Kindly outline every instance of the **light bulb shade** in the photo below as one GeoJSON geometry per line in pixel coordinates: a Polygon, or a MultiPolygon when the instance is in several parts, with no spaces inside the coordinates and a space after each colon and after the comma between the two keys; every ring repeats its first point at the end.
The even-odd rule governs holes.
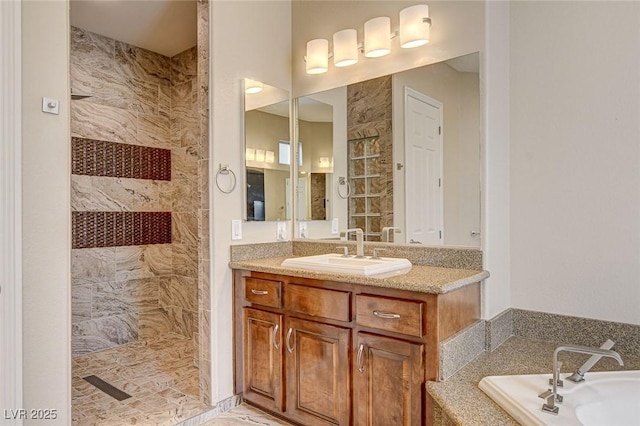
{"type": "Polygon", "coordinates": [[[364,55],[371,58],[384,56],[390,53],[390,17],[377,17],[365,22],[364,27],[364,55]]]}
{"type": "Polygon", "coordinates": [[[324,39],[315,39],[307,42],[306,57],[306,74],[319,74],[327,72],[328,68],[328,40],[324,39]]]}
{"type": "Polygon", "coordinates": [[[246,151],[245,156],[246,160],[255,161],[255,149],[251,148],[246,148],[246,151]]]}
{"type": "Polygon", "coordinates": [[[267,150],[265,153],[265,161],[268,163],[274,163],[275,159],[275,155],[274,151],[267,150]]]}
{"type": "Polygon", "coordinates": [[[400,26],[399,30],[400,36],[400,43],[402,48],[412,48],[424,45],[429,42],[430,32],[430,21],[425,22],[425,18],[429,18],[429,9],[428,5],[415,5],[404,9],[400,13],[400,26]]]}
{"type": "Polygon", "coordinates": [[[266,161],[265,160],[265,150],[261,149],[256,149],[255,156],[255,161],[262,162],[266,161]]]}
{"type": "Polygon", "coordinates": [[[334,65],[337,67],[343,67],[352,65],[358,62],[357,30],[353,29],[344,29],[333,34],[333,43],[334,49],[333,53],[334,57],[334,65]]]}

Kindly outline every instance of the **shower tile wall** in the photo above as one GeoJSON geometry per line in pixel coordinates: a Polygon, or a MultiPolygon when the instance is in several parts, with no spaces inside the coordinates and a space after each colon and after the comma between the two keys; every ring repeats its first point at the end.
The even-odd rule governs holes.
{"type": "Polygon", "coordinates": [[[74,93],[90,94],[89,98],[71,101],[71,131],[73,137],[171,150],[171,181],[71,174],[71,208],[73,212],[172,212],[172,243],[72,249],[72,348],[74,356],[170,332],[175,332],[196,339],[198,323],[198,212],[200,200],[198,196],[199,145],[201,136],[199,119],[196,59],[196,47],[171,58],[76,28],[71,28],[71,85],[74,93]]]}
{"type": "MultiPolygon", "coordinates": [[[[356,141],[368,139],[362,143],[376,144],[376,154],[379,150],[380,157],[376,159],[376,167],[375,174],[380,173],[380,177],[369,179],[370,183],[361,178],[353,185],[352,194],[362,194],[366,190],[370,193],[379,194],[379,199],[367,207],[368,211],[380,214],[380,219],[372,221],[373,227],[368,230],[367,241],[380,241],[379,234],[384,226],[393,226],[393,156],[392,121],[392,76],[386,76],[350,85],[347,88],[347,137],[350,147],[356,141]],[[362,188],[358,188],[358,184],[362,184],[362,188]],[[369,188],[364,188],[366,182],[369,188]]],[[[350,205],[349,210],[349,227],[365,227],[362,222],[362,218],[352,218],[351,214],[355,213],[350,205]]],[[[351,171],[355,164],[349,158],[350,177],[351,171]]]]}
{"type": "Polygon", "coordinates": [[[208,404],[212,403],[211,396],[211,364],[210,341],[210,322],[211,314],[209,302],[210,296],[210,259],[209,237],[210,233],[209,220],[210,213],[209,206],[209,123],[209,33],[209,0],[198,0],[197,7],[197,78],[196,82],[198,121],[200,128],[198,143],[198,186],[197,191],[200,197],[197,213],[198,241],[198,256],[197,260],[198,276],[198,329],[195,335],[195,342],[200,345],[195,352],[200,375],[200,397],[202,401],[208,404]]]}

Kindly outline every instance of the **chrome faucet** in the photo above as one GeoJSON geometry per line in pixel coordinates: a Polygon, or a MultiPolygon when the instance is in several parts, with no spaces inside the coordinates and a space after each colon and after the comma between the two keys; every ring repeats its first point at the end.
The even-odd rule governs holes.
{"type": "MultiPolygon", "coordinates": [[[[399,234],[401,228],[397,227],[383,227],[381,232],[382,242],[390,242],[390,234],[392,230],[394,233],[398,232],[399,234]]],[[[395,236],[394,239],[395,241],[395,236]]]]}
{"type": "Polygon", "coordinates": [[[363,258],[364,256],[364,237],[363,230],[360,228],[350,228],[352,229],[347,229],[344,234],[347,239],[350,232],[355,232],[356,236],[356,244],[357,242],[356,251],[356,257],[359,258],[363,258]]]}
{"type": "MultiPolygon", "coordinates": [[[[570,376],[565,378],[575,383],[579,383],[584,381],[584,375],[599,361],[602,356],[600,355],[592,355],[589,359],[570,376]]],[[[599,349],[611,349],[616,343],[609,339],[601,345],[599,349]]]]}
{"type": "Polygon", "coordinates": [[[542,411],[552,414],[558,414],[559,408],[555,404],[556,402],[561,403],[563,399],[561,395],[558,394],[557,387],[563,385],[559,378],[560,372],[560,364],[558,361],[558,354],[563,351],[587,354],[602,357],[607,357],[615,359],[622,367],[623,361],[620,355],[616,352],[611,350],[594,348],[574,345],[564,345],[556,348],[553,357],[553,367],[552,390],[551,389],[539,395],[539,397],[546,400],[542,407],[542,411]]]}

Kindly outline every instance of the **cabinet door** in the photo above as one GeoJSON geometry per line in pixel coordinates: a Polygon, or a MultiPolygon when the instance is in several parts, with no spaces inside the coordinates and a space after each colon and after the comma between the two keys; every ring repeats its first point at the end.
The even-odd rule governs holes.
{"type": "Polygon", "coordinates": [[[244,392],[244,398],[266,408],[281,412],[284,408],[283,388],[282,335],[282,315],[244,307],[243,314],[244,392]]]}
{"type": "Polygon", "coordinates": [[[350,404],[349,355],[350,330],[338,327],[293,318],[288,321],[286,342],[287,352],[287,416],[307,426],[336,424],[348,426],[350,417],[350,404]]]}
{"type": "Polygon", "coordinates": [[[400,425],[421,425],[424,377],[423,359],[424,345],[365,333],[358,333],[354,359],[354,424],[387,426],[400,425]]]}

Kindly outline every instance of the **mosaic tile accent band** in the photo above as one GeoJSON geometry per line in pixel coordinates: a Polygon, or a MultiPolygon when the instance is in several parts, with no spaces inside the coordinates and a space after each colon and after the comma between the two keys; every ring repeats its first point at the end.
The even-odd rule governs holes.
{"type": "Polygon", "coordinates": [[[72,137],[72,173],[78,175],[84,175],[158,180],[171,180],[171,150],[121,143],[117,143],[91,139],[72,137]]]}
{"type": "Polygon", "coordinates": [[[171,212],[88,212],[72,212],[72,241],[74,249],[85,248],[158,244],[172,243],[172,221],[171,212]]]}

